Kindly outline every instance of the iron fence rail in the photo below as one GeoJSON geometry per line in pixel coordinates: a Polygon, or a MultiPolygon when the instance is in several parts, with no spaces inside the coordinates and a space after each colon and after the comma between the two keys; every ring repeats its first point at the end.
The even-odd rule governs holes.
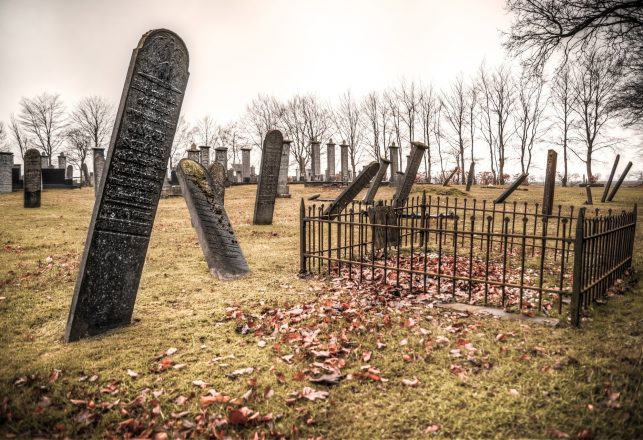
{"type": "Polygon", "coordinates": [[[423,195],[412,198],[401,208],[395,208],[390,201],[378,202],[392,217],[393,221],[369,218],[373,206],[355,202],[332,218],[324,215],[325,204],[307,206],[301,201],[300,222],[300,272],[332,276],[342,276],[362,282],[380,282],[384,287],[420,293],[434,293],[439,300],[465,302],[548,313],[555,307],[561,315],[566,297],[571,300],[570,310],[572,323],[579,326],[581,309],[603,294],[632,264],[633,243],[636,224],[636,210],[617,214],[593,210],[594,217],[588,219],[586,208],[557,206],[552,215],[543,215],[538,204],[518,203],[493,205],[469,199],[453,199],[423,195]]]}

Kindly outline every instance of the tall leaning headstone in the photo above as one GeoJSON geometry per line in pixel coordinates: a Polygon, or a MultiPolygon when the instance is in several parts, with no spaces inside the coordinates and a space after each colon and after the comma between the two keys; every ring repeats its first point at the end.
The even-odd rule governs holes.
{"type": "Polygon", "coordinates": [[[41,203],[42,175],[42,161],[40,153],[35,149],[28,149],[24,156],[24,208],[36,208],[40,207],[41,203]]]}
{"type": "Polygon", "coordinates": [[[104,148],[97,147],[99,148],[93,148],[93,162],[94,170],[93,181],[94,189],[96,197],[98,197],[100,184],[104,169],[105,163],[104,148]]]}
{"type": "Polygon", "coordinates": [[[283,144],[283,134],[278,130],[273,130],[268,133],[264,139],[260,174],[257,187],[254,213],[253,224],[258,225],[267,225],[272,224],[279,174],[283,144]]]}
{"type": "Polygon", "coordinates": [[[395,207],[400,208],[405,205],[416,177],[420,164],[421,164],[424,153],[428,148],[426,145],[420,142],[411,142],[412,146],[409,161],[408,159],[406,171],[402,180],[398,186],[394,198],[395,207]]]}
{"type": "Polygon", "coordinates": [[[0,193],[12,193],[13,153],[7,152],[0,152],[0,193]]]}
{"type": "Polygon", "coordinates": [[[466,191],[469,192],[470,191],[474,181],[475,175],[475,163],[473,160],[470,165],[469,171],[467,175],[466,187],[466,191]]]}
{"type": "MultiPolygon", "coordinates": [[[[215,181],[207,170],[199,163],[188,159],[182,159],[177,166],[177,174],[199,242],[207,262],[210,273],[221,280],[230,280],[240,278],[250,271],[223,204],[223,197],[224,185],[222,180],[215,181]]],[[[212,169],[218,178],[226,175],[222,164],[215,162],[212,169]]]]}
{"type": "Polygon", "coordinates": [[[380,168],[380,163],[374,161],[365,166],[362,171],[351,184],[346,187],[333,201],[324,212],[323,215],[332,219],[338,216],[355,197],[368,185],[378,172],[380,168]]]}
{"type": "Polygon", "coordinates": [[[167,29],[151,30],[142,37],[132,55],[112,135],[100,193],[95,203],[66,329],[65,340],[69,342],[96,335],[130,323],[153,224],[188,78],[189,53],[179,36],[167,29]]]}

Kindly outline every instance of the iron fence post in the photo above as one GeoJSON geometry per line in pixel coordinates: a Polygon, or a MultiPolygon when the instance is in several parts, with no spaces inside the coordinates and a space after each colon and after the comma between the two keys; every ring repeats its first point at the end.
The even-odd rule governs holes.
{"type": "Polygon", "coordinates": [[[581,302],[582,298],[581,291],[582,287],[583,261],[584,231],[585,209],[584,207],[579,209],[576,221],[576,229],[574,241],[574,254],[573,277],[572,295],[570,309],[571,324],[575,327],[580,327],[580,322],[581,302]]]}
{"type": "Polygon", "coordinates": [[[303,197],[300,204],[300,265],[300,274],[304,274],[307,272],[306,267],[306,234],[305,211],[305,205],[303,197]]]}

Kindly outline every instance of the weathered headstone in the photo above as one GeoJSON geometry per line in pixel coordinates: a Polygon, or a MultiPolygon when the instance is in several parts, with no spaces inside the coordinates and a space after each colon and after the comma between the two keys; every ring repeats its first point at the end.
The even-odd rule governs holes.
{"type": "Polygon", "coordinates": [[[24,156],[24,164],[25,168],[24,173],[24,208],[37,208],[41,206],[42,173],[42,161],[40,153],[35,149],[28,149],[24,156]]]}
{"type": "Polygon", "coordinates": [[[13,153],[7,152],[0,152],[0,193],[12,193],[12,179],[13,157],[13,153]]]}
{"type": "Polygon", "coordinates": [[[375,249],[382,249],[387,246],[396,246],[399,244],[400,230],[396,227],[398,219],[392,206],[384,206],[381,202],[377,205],[369,208],[367,211],[368,218],[371,225],[389,225],[395,227],[375,226],[372,229],[373,245],[375,249]]]}
{"type": "Polygon", "coordinates": [[[200,149],[200,162],[206,169],[209,167],[210,163],[210,156],[209,149],[210,151],[210,146],[204,145],[199,147],[200,149]]]}
{"type": "Polygon", "coordinates": [[[398,178],[399,166],[399,147],[393,141],[389,148],[389,157],[391,162],[390,169],[390,175],[389,182],[392,187],[396,187],[398,178]]]}
{"type": "Polygon", "coordinates": [[[370,162],[351,184],[346,187],[335,199],[324,212],[323,215],[333,219],[357,196],[359,192],[363,190],[376,175],[380,168],[380,164],[377,162],[370,162]]]}
{"type": "Polygon", "coordinates": [[[543,216],[551,216],[553,211],[556,173],[557,159],[557,151],[550,149],[548,152],[546,170],[544,191],[542,207],[542,212],[543,216]]]}
{"type": "Polygon", "coordinates": [[[241,173],[242,177],[242,181],[247,184],[250,180],[250,157],[251,147],[241,147],[242,159],[242,171],[241,173]]]}
{"type": "Polygon", "coordinates": [[[326,181],[335,181],[335,144],[331,139],[327,144],[327,168],[326,172],[327,176],[326,181]]]}
{"type": "Polygon", "coordinates": [[[311,143],[311,155],[312,161],[311,159],[312,180],[317,181],[321,173],[320,168],[321,168],[320,151],[320,141],[314,140],[311,143]]]}
{"type": "Polygon", "coordinates": [[[258,182],[253,220],[253,224],[258,225],[267,225],[272,224],[279,174],[283,144],[283,134],[278,130],[272,130],[265,136],[261,161],[261,170],[258,182]]]}
{"type": "Polygon", "coordinates": [[[363,200],[363,202],[368,204],[373,203],[377,192],[391,162],[388,160],[380,157],[380,167],[376,175],[373,179],[367,192],[363,200]]]}
{"type": "Polygon", "coordinates": [[[19,189],[23,188],[23,181],[21,178],[21,165],[19,164],[14,164],[12,168],[12,189],[13,191],[17,191],[19,189]]]}
{"type": "Polygon", "coordinates": [[[66,169],[67,163],[67,159],[65,154],[63,153],[65,152],[61,152],[58,157],[58,168],[62,169],[66,169]]]}
{"type": "Polygon", "coordinates": [[[466,190],[468,193],[471,189],[472,184],[473,185],[475,174],[475,162],[472,161],[470,165],[469,172],[467,176],[466,190]]]}
{"type": "Polygon", "coordinates": [[[348,151],[349,145],[342,141],[340,145],[340,155],[341,177],[343,182],[349,181],[348,158],[348,151]]]}
{"type": "Polygon", "coordinates": [[[200,152],[197,148],[196,144],[192,143],[190,147],[187,151],[187,158],[194,161],[200,161],[200,152]]]}
{"type": "Polygon", "coordinates": [[[101,180],[105,164],[104,148],[93,148],[94,179],[93,181],[96,198],[100,191],[99,187],[100,187],[101,180]]]}
{"type": "Polygon", "coordinates": [[[91,186],[91,181],[89,173],[87,164],[83,162],[83,163],[81,167],[81,182],[82,182],[81,186],[91,186]]]}
{"type": "Polygon", "coordinates": [[[398,185],[394,200],[394,204],[396,208],[400,208],[405,205],[417,175],[417,172],[422,161],[424,153],[428,148],[426,145],[420,142],[411,142],[412,147],[410,156],[404,177],[400,184],[398,185]]]}
{"type": "Polygon", "coordinates": [[[459,170],[459,167],[457,167],[448,175],[443,184],[444,187],[448,186],[450,182],[455,175],[459,170]]]}
{"type": "Polygon", "coordinates": [[[177,174],[199,242],[207,262],[210,273],[221,280],[230,280],[239,278],[247,274],[250,270],[238,242],[224,207],[222,198],[224,189],[223,184],[220,180],[221,175],[226,175],[223,165],[217,162],[213,163],[211,169],[220,181],[215,181],[205,168],[197,162],[187,159],[183,159],[178,163],[177,174]]]}
{"type": "Polygon", "coordinates": [[[101,191],[95,203],[66,329],[65,341],[73,341],[102,333],[130,322],[151,233],[188,77],[189,54],[183,42],[174,32],[162,29],[144,34],[132,55],[112,135],[101,191]]]}
{"type": "Polygon", "coordinates": [[[49,159],[50,161],[50,157],[44,152],[42,152],[41,157],[41,169],[46,168],[48,168],[50,164],[49,159]]]}
{"type": "Polygon", "coordinates": [[[216,147],[215,150],[215,160],[223,165],[224,169],[228,170],[227,161],[227,154],[228,148],[226,147],[220,146],[222,147],[216,147]]]}
{"type": "Polygon", "coordinates": [[[222,164],[218,162],[214,162],[209,166],[208,172],[212,181],[211,189],[213,194],[214,200],[219,204],[223,206],[225,198],[225,188],[227,181],[227,174],[225,169],[222,164]]]}
{"type": "Polygon", "coordinates": [[[612,201],[623,182],[625,178],[632,166],[632,162],[628,162],[628,163],[626,167],[612,190],[609,195],[607,199],[608,203],[612,201]]]}
{"type": "Polygon", "coordinates": [[[523,182],[527,178],[528,174],[527,173],[523,173],[499,196],[493,202],[497,204],[504,202],[523,182]]]}
{"type": "Polygon", "coordinates": [[[603,194],[601,200],[601,202],[606,202],[607,197],[609,193],[610,188],[620,159],[620,154],[617,154],[615,158],[611,172],[608,180],[604,188],[603,194]]]}
{"type": "Polygon", "coordinates": [[[292,142],[291,140],[284,140],[284,143],[282,151],[281,160],[278,183],[277,194],[279,197],[283,197],[287,198],[290,197],[288,182],[288,172],[290,160],[290,146],[292,142]]]}
{"type": "Polygon", "coordinates": [[[68,181],[69,180],[73,179],[73,167],[72,165],[68,165],[66,168],[66,172],[65,177],[68,181]]]}

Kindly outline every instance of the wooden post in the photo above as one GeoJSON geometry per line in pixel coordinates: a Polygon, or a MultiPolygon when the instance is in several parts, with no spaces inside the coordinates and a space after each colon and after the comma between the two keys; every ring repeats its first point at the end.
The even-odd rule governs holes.
{"type": "Polygon", "coordinates": [[[542,211],[543,216],[549,216],[552,214],[554,198],[556,173],[557,157],[557,152],[551,149],[548,151],[544,192],[543,198],[542,211]]]}
{"type": "Polygon", "coordinates": [[[625,169],[609,195],[607,199],[608,203],[612,201],[625,178],[632,166],[632,162],[628,162],[628,163],[625,169]]]}
{"type": "Polygon", "coordinates": [[[572,327],[580,327],[580,318],[582,298],[581,293],[583,285],[583,257],[584,235],[584,225],[586,208],[581,208],[579,211],[576,226],[576,234],[574,240],[574,254],[573,277],[572,297],[570,307],[570,315],[572,327]]]}
{"type": "Polygon", "coordinates": [[[620,159],[620,154],[617,154],[615,158],[611,172],[608,180],[605,186],[601,200],[602,203],[606,202],[610,187],[612,183],[618,163],[620,159]]]}

